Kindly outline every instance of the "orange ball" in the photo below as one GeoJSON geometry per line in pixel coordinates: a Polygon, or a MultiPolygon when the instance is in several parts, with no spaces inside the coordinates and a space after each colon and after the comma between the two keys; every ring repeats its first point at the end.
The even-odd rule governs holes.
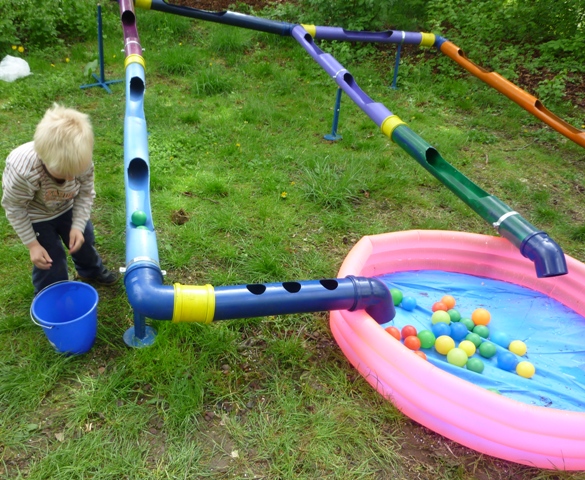
{"type": "Polygon", "coordinates": [[[446,306],[448,310],[451,309],[453,309],[456,304],[456,301],[454,297],[450,295],[446,295],[442,297],[441,302],[446,306]]]}
{"type": "Polygon", "coordinates": [[[440,310],[441,311],[447,311],[448,309],[446,305],[443,302],[439,301],[440,302],[435,302],[432,306],[432,311],[435,312],[440,310]]]}
{"type": "Polygon", "coordinates": [[[425,360],[427,360],[427,357],[425,353],[419,350],[415,350],[417,351],[413,351],[414,353],[425,360]]]}
{"type": "Polygon", "coordinates": [[[384,330],[396,339],[399,340],[401,340],[401,333],[399,329],[393,326],[389,326],[384,330]]]}
{"type": "Polygon", "coordinates": [[[471,316],[472,321],[476,325],[486,325],[490,322],[491,316],[488,310],[487,310],[483,308],[479,308],[475,310],[474,310],[471,316]]]}

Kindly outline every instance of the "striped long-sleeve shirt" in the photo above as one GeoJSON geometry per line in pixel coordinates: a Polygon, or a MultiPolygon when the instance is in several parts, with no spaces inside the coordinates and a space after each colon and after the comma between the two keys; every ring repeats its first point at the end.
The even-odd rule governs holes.
{"type": "Polygon", "coordinates": [[[3,195],[1,204],[5,210],[7,218],[21,240],[26,245],[35,240],[36,236],[31,223],[50,220],[56,217],[73,208],[73,216],[72,227],[84,231],[86,224],[90,217],[93,200],[95,196],[94,185],[94,169],[93,165],[84,173],[70,181],[57,181],[49,175],[40,158],[34,149],[34,143],[30,142],[20,146],[11,152],[7,158],[2,180],[3,195]]]}

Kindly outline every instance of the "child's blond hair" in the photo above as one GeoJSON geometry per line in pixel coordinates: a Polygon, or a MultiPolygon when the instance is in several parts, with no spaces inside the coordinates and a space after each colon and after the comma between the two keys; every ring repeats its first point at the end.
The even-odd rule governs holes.
{"type": "Polygon", "coordinates": [[[92,127],[88,116],[76,110],[55,104],[46,113],[37,126],[34,137],[34,146],[35,150],[43,162],[50,171],[63,177],[75,177],[89,169],[92,163],[92,157],[94,138],[92,127]]]}

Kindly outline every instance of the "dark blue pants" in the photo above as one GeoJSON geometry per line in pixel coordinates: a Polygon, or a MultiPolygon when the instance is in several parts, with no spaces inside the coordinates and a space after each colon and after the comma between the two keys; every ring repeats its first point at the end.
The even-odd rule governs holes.
{"type": "MultiPolygon", "coordinates": [[[[48,253],[53,262],[50,270],[42,270],[33,265],[32,280],[35,295],[44,288],[56,282],[68,280],[68,274],[67,257],[64,246],[68,248],[70,231],[72,224],[72,208],[58,217],[48,221],[33,223],[32,225],[38,240],[48,253]]],[[[101,258],[94,246],[95,240],[92,222],[88,220],[84,233],[85,242],[77,252],[71,255],[76,270],[81,278],[96,278],[104,269],[101,258]]]]}

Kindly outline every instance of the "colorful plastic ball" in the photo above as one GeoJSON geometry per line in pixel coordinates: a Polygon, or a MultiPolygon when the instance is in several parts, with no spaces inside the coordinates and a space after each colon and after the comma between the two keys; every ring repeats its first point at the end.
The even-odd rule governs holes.
{"type": "Polygon", "coordinates": [[[458,348],[462,349],[463,350],[467,353],[468,357],[472,357],[476,352],[476,347],[471,341],[467,340],[464,340],[459,343],[458,348]]]}
{"type": "Polygon", "coordinates": [[[450,309],[447,313],[448,313],[452,322],[459,322],[461,319],[461,315],[458,310],[454,309],[450,309]]]}
{"type": "Polygon", "coordinates": [[[437,338],[441,336],[450,336],[451,334],[451,329],[450,325],[441,322],[441,323],[434,324],[431,328],[432,332],[435,336],[437,338]]]}
{"type": "Polygon", "coordinates": [[[527,361],[522,361],[518,363],[516,367],[516,371],[518,375],[524,378],[530,378],[534,376],[535,372],[535,368],[533,364],[527,361]]]}
{"type": "Polygon", "coordinates": [[[508,335],[503,332],[495,331],[492,330],[490,333],[490,340],[497,345],[507,349],[509,346],[511,341],[508,335]]]}
{"type": "Polygon", "coordinates": [[[418,336],[411,335],[411,336],[406,337],[404,340],[404,345],[411,350],[419,350],[421,347],[421,342],[418,336]]]}
{"type": "Polygon", "coordinates": [[[450,317],[448,313],[446,311],[438,310],[433,313],[431,318],[431,322],[434,324],[441,323],[446,323],[448,326],[451,322],[450,317]]]}
{"type": "Polygon", "coordinates": [[[508,349],[513,353],[514,353],[519,356],[523,356],[527,353],[527,348],[525,343],[519,340],[514,340],[509,344],[508,349]]]}
{"type": "Polygon", "coordinates": [[[440,302],[435,302],[432,306],[432,310],[433,312],[440,311],[445,311],[445,313],[448,309],[448,308],[444,303],[440,302]]]}
{"type": "Polygon", "coordinates": [[[425,353],[419,350],[413,352],[420,357],[425,360],[427,360],[427,357],[425,353]]]}
{"type": "Polygon", "coordinates": [[[437,338],[435,344],[435,348],[437,352],[443,355],[447,355],[449,351],[455,348],[455,342],[451,337],[443,335],[437,338]]]}
{"type": "Polygon", "coordinates": [[[407,337],[411,336],[415,336],[417,335],[417,331],[415,327],[411,325],[405,325],[401,330],[401,336],[403,340],[407,337]]]}
{"type": "Polygon", "coordinates": [[[468,360],[468,356],[466,352],[459,348],[452,348],[447,354],[447,359],[448,363],[461,367],[465,366],[468,360]]]}
{"type": "Polygon", "coordinates": [[[410,296],[404,296],[400,305],[403,309],[409,311],[413,311],[417,306],[417,302],[415,298],[410,296]]]}
{"type": "Polygon", "coordinates": [[[491,358],[495,355],[497,351],[496,347],[493,343],[484,341],[479,347],[479,353],[482,357],[487,358],[491,358]]]}
{"type": "Polygon", "coordinates": [[[451,329],[451,335],[454,340],[459,341],[463,340],[469,332],[466,326],[465,325],[460,323],[461,322],[457,322],[450,325],[451,329]]]}
{"type": "Polygon", "coordinates": [[[450,295],[446,295],[442,297],[441,301],[447,308],[448,309],[453,309],[456,303],[456,301],[454,297],[450,295]]]}
{"type": "Polygon", "coordinates": [[[467,327],[468,331],[472,331],[475,326],[475,325],[471,319],[469,318],[462,318],[459,323],[463,324],[467,327]]]}
{"type": "Polygon", "coordinates": [[[476,373],[482,373],[484,369],[484,364],[482,360],[478,358],[469,358],[469,359],[466,364],[467,369],[476,373]]]}
{"type": "Polygon", "coordinates": [[[467,340],[472,342],[476,347],[477,348],[481,345],[482,341],[482,338],[478,335],[475,333],[468,333],[465,338],[467,340]]]}
{"type": "Polygon", "coordinates": [[[472,314],[471,318],[475,325],[486,325],[490,322],[491,316],[488,310],[487,310],[483,308],[478,308],[472,312],[472,314]]]}
{"type": "Polygon", "coordinates": [[[399,329],[393,326],[390,326],[386,328],[385,331],[389,333],[391,336],[400,341],[401,339],[401,333],[399,329]]]}
{"type": "Polygon", "coordinates": [[[487,388],[488,391],[495,393],[499,395],[502,395],[500,391],[498,389],[491,387],[487,388]]]}
{"type": "Polygon", "coordinates": [[[145,225],[147,218],[147,216],[145,212],[140,210],[137,210],[132,213],[131,218],[131,222],[136,226],[140,226],[145,225]]]}
{"type": "Polygon", "coordinates": [[[150,229],[146,226],[144,225],[140,225],[135,228],[138,230],[148,230],[150,229]]]}
{"type": "Polygon", "coordinates": [[[428,330],[422,330],[417,335],[421,343],[421,347],[424,348],[430,348],[434,346],[436,340],[436,336],[435,335],[432,331],[428,330]]]}
{"type": "Polygon", "coordinates": [[[486,340],[489,336],[489,329],[487,326],[483,325],[478,325],[473,328],[472,332],[475,333],[486,340]]]}
{"type": "Polygon", "coordinates": [[[403,298],[403,294],[402,293],[399,289],[395,288],[391,288],[390,291],[393,300],[393,304],[396,306],[400,305],[401,302],[403,298]]]}
{"type": "Polygon", "coordinates": [[[515,370],[518,363],[517,357],[513,354],[509,352],[500,352],[497,357],[497,363],[498,367],[504,370],[511,371],[515,370]]]}

